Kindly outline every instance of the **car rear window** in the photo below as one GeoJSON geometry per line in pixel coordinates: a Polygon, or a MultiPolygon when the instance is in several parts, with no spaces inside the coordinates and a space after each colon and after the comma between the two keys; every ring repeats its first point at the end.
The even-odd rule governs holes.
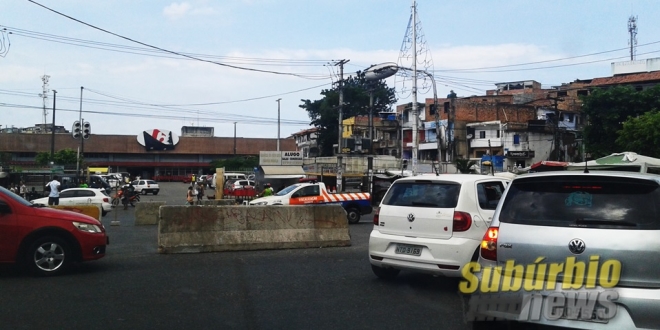
{"type": "Polygon", "coordinates": [[[499,218],[501,222],[547,226],[630,229],[660,229],[659,209],[660,203],[660,190],[657,182],[646,179],[584,175],[586,176],[557,176],[522,178],[513,181],[502,205],[499,218]]]}
{"type": "Polygon", "coordinates": [[[419,207],[455,208],[457,204],[460,190],[460,184],[443,182],[435,182],[427,180],[417,180],[411,181],[395,182],[389,190],[382,203],[385,205],[400,206],[419,207]]]}
{"type": "Polygon", "coordinates": [[[146,183],[149,184],[157,184],[157,182],[152,180],[147,180],[146,183]]]}

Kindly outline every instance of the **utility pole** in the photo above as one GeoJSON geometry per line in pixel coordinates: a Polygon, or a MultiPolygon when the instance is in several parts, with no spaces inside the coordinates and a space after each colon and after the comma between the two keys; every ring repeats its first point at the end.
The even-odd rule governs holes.
{"type": "Polygon", "coordinates": [[[342,124],[343,120],[343,65],[349,62],[349,60],[343,60],[339,61],[334,65],[340,65],[339,93],[339,97],[338,130],[338,137],[337,160],[337,169],[336,173],[337,181],[337,185],[336,189],[337,193],[342,192],[342,157],[338,155],[340,155],[342,151],[342,142],[343,128],[342,124]]]}
{"type": "Polygon", "coordinates": [[[494,177],[494,161],[492,149],[491,145],[491,141],[492,140],[488,139],[488,143],[490,158],[490,162],[491,173],[494,177]]]}
{"type": "Polygon", "coordinates": [[[416,22],[416,2],[413,0],[413,18],[412,16],[413,27],[412,31],[413,35],[412,40],[413,40],[412,49],[413,76],[412,85],[412,104],[413,126],[412,133],[413,135],[412,140],[413,144],[412,149],[412,174],[414,177],[417,173],[417,162],[419,141],[418,138],[418,125],[419,115],[417,101],[417,60],[416,35],[417,31],[416,22]]]}
{"type": "Polygon", "coordinates": [[[51,137],[51,164],[54,164],[54,160],[55,140],[55,122],[56,112],[55,114],[56,106],[56,95],[57,91],[53,89],[53,114],[52,118],[51,137]]]}
{"type": "Polygon", "coordinates": [[[448,95],[450,102],[448,112],[448,129],[446,134],[448,143],[448,157],[447,161],[454,162],[456,152],[455,147],[454,131],[455,117],[455,101],[457,96],[452,89],[448,95]]]}
{"type": "Polygon", "coordinates": [[[281,98],[280,98],[275,101],[278,103],[278,126],[277,143],[277,151],[280,151],[280,104],[281,98]]]}
{"type": "Polygon", "coordinates": [[[563,98],[555,97],[548,96],[547,98],[553,101],[554,116],[553,129],[553,137],[554,151],[555,155],[554,160],[559,161],[560,159],[559,145],[560,140],[559,127],[559,120],[558,101],[563,101],[563,98]]]}
{"type": "Polygon", "coordinates": [[[369,124],[368,122],[369,128],[369,135],[368,133],[369,141],[369,154],[373,154],[374,127],[373,118],[373,112],[374,92],[374,88],[373,83],[370,83],[369,86],[369,118],[368,116],[369,124]]]}
{"type": "MultiPolygon", "coordinates": [[[[233,153],[235,157],[236,155],[237,151],[236,138],[237,140],[236,133],[236,126],[237,122],[234,122],[234,140],[233,153]]],[[[279,125],[278,127],[278,152],[279,150],[279,125]]]]}

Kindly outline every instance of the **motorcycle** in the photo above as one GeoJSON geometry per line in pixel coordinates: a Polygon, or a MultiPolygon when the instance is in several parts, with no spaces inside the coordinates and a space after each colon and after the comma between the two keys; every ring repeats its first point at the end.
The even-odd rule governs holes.
{"type": "Polygon", "coordinates": [[[134,203],[140,201],[140,196],[134,189],[130,189],[128,185],[123,185],[116,193],[112,200],[113,207],[118,206],[120,202],[124,205],[128,205],[129,204],[134,207],[135,205],[134,203]]]}

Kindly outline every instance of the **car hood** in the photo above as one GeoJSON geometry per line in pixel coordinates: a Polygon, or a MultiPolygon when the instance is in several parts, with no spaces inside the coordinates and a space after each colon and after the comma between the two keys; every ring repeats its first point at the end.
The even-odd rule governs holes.
{"type": "Polygon", "coordinates": [[[102,223],[100,221],[92,217],[82,214],[70,211],[55,209],[45,206],[47,207],[33,207],[33,210],[37,216],[48,218],[66,221],[74,221],[92,224],[99,225],[102,223]]]}

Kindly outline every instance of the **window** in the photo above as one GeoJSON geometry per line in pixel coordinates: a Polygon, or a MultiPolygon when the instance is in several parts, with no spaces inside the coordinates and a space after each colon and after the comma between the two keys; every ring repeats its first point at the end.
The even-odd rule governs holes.
{"type": "Polygon", "coordinates": [[[60,193],[60,198],[71,198],[75,196],[75,191],[67,191],[60,193]]]}
{"type": "Polygon", "coordinates": [[[414,181],[396,182],[383,199],[384,205],[420,207],[455,208],[457,204],[461,186],[460,184],[443,182],[434,182],[423,180],[414,181]]]}
{"type": "Polygon", "coordinates": [[[77,193],[77,197],[95,197],[96,195],[93,191],[85,190],[78,190],[77,193]]]}
{"type": "Polygon", "coordinates": [[[481,183],[477,184],[477,190],[479,206],[483,209],[492,210],[496,209],[498,203],[500,199],[505,188],[502,182],[497,181],[495,182],[491,182],[481,183]]]}
{"type": "Polygon", "coordinates": [[[486,138],[486,132],[484,131],[479,131],[479,138],[482,139],[486,138]]]}
{"type": "Polygon", "coordinates": [[[632,229],[651,229],[656,230],[660,228],[660,207],[660,187],[655,181],[642,179],[602,176],[553,176],[513,180],[506,198],[503,202],[500,219],[503,222],[549,226],[632,229]]]}
{"type": "Polygon", "coordinates": [[[320,195],[320,190],[318,185],[311,185],[304,187],[298,191],[294,194],[294,197],[299,197],[316,196],[320,195]]]}
{"type": "Polygon", "coordinates": [[[496,137],[499,138],[501,137],[501,131],[500,130],[496,130],[496,137]]]}
{"type": "Polygon", "coordinates": [[[516,134],[513,137],[513,144],[515,145],[519,145],[520,143],[520,135],[516,134]]]}

